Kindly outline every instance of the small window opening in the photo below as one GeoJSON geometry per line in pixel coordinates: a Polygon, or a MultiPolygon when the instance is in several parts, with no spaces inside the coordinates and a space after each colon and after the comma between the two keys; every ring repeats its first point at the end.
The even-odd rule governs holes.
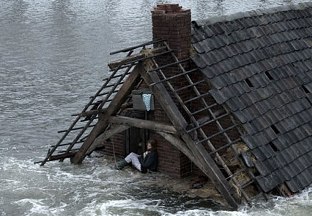
{"type": "Polygon", "coordinates": [[[270,142],[269,144],[273,150],[275,152],[279,151],[279,150],[274,143],[270,142]]]}
{"type": "Polygon", "coordinates": [[[272,125],[271,127],[276,134],[279,134],[280,132],[277,128],[276,126],[272,125]]]}
{"type": "Polygon", "coordinates": [[[302,87],[304,91],[306,94],[311,93],[303,84],[302,87]]]}
{"type": "Polygon", "coordinates": [[[267,71],[266,70],[265,74],[268,78],[270,80],[274,80],[270,73],[267,71]]]}
{"type": "Polygon", "coordinates": [[[254,86],[248,78],[246,78],[245,81],[249,87],[252,87],[250,88],[254,87],[254,86]]]}

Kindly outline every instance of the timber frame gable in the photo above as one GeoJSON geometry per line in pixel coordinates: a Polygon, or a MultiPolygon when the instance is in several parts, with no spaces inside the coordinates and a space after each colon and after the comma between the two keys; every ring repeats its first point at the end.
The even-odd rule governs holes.
{"type": "Polygon", "coordinates": [[[152,42],[154,41],[119,51],[111,54],[127,52],[127,56],[123,59],[109,64],[113,74],[105,80],[104,84],[87,105],[81,113],[75,114],[76,119],[69,129],[61,131],[64,135],[59,142],[50,149],[45,159],[39,163],[43,166],[47,161],[70,159],[73,164],[80,164],[88,154],[100,146],[102,141],[108,139],[114,135],[124,131],[131,127],[138,127],[154,131],[161,136],[184,154],[209,178],[231,207],[235,210],[241,201],[250,201],[252,197],[259,194],[250,194],[246,188],[252,185],[253,191],[258,189],[253,184],[252,173],[244,166],[239,157],[239,152],[243,150],[238,125],[225,107],[219,105],[213,98],[207,90],[210,85],[208,80],[204,78],[191,59],[178,60],[173,51],[169,47],[165,41],[152,42]],[[138,89],[143,85],[147,86],[150,90],[170,121],[170,124],[161,122],[133,118],[123,115],[123,110],[131,105],[131,91],[138,89]],[[76,133],[72,142],[64,143],[65,138],[71,133],[76,133]],[[166,70],[175,70],[174,75],[166,75],[166,70]],[[79,122],[85,122],[85,126],[74,126],[79,122]],[[179,87],[173,82],[179,78],[179,87]],[[118,76],[118,81],[110,82],[118,76]],[[216,128],[210,132],[211,125],[216,128]],[[166,59],[165,63],[159,59],[166,59]],[[59,150],[65,146],[66,150],[59,150]],[[247,177],[241,179],[242,174],[247,177]],[[227,158],[229,154],[233,158],[227,158]],[[136,54],[136,49],[140,49],[136,54]]]}

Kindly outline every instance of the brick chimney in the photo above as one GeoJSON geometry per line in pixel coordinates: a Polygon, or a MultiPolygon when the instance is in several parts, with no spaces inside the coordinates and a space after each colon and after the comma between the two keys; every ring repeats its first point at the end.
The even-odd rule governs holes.
{"type": "Polygon", "coordinates": [[[189,10],[182,9],[182,7],[177,4],[161,4],[156,6],[152,12],[153,37],[153,40],[159,40],[163,39],[167,41],[171,49],[173,49],[179,60],[184,59],[189,57],[191,44],[191,11],[189,10]]]}
{"type": "MultiPolygon", "coordinates": [[[[152,11],[153,41],[162,40],[166,40],[170,48],[172,49],[179,60],[189,58],[191,46],[191,11],[183,9],[177,4],[159,4],[152,11]]],[[[167,141],[158,135],[152,137],[158,141],[157,149],[159,160],[159,171],[163,172],[175,177],[182,177],[190,174],[192,165],[188,158],[167,141]]],[[[170,121],[156,100],[155,108],[152,119],[158,121],[171,123],[170,121]]],[[[168,78],[181,72],[181,71],[176,64],[162,69],[162,71],[168,78]]],[[[185,78],[179,77],[170,81],[171,85],[176,89],[177,89],[186,85],[185,78]]],[[[165,57],[161,56],[156,59],[159,66],[160,66],[172,63],[173,59],[169,55],[165,57]]],[[[189,94],[187,89],[179,93],[184,94],[189,94]]],[[[186,68],[189,66],[186,62],[182,64],[186,68]]]]}

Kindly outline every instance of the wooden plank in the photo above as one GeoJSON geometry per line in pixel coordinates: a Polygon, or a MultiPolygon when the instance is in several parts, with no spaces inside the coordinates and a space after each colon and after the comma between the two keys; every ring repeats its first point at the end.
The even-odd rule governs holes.
{"type": "Polygon", "coordinates": [[[92,144],[88,150],[86,154],[88,155],[94,151],[95,149],[103,147],[103,141],[108,139],[114,135],[115,135],[124,131],[130,128],[128,127],[130,126],[122,125],[116,125],[111,128],[107,130],[97,137],[92,144]]]}
{"type": "Polygon", "coordinates": [[[139,119],[123,116],[113,116],[109,118],[109,123],[119,124],[126,125],[132,127],[134,127],[146,129],[157,131],[165,132],[167,133],[176,134],[177,132],[175,128],[171,125],[170,125],[160,122],[148,120],[139,119]]]}
{"type": "Polygon", "coordinates": [[[192,151],[194,156],[200,161],[200,166],[199,167],[207,176],[213,183],[219,191],[227,201],[230,206],[234,209],[238,209],[238,204],[230,192],[231,191],[231,187],[216,164],[207,151],[201,144],[195,144],[194,142],[188,134],[185,134],[181,137],[192,151]]]}
{"type": "Polygon", "coordinates": [[[71,152],[62,154],[54,155],[53,155],[48,158],[48,161],[60,160],[61,159],[70,158],[74,156],[75,154],[75,152],[71,152]]]}
{"type": "Polygon", "coordinates": [[[106,112],[100,115],[99,114],[99,118],[98,122],[94,128],[93,128],[88,137],[81,147],[80,149],[71,160],[71,162],[75,164],[81,164],[86,155],[87,151],[90,147],[94,141],[105,129],[108,125],[108,121],[110,116],[116,114],[127,97],[135,86],[140,80],[140,71],[144,69],[142,65],[138,63],[133,70],[127,78],[127,79],[117,93],[109,105],[106,109],[106,112]]]}

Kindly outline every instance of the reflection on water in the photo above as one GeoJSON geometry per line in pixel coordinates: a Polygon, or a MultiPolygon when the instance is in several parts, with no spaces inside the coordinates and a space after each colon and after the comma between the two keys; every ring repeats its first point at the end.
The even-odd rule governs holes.
{"type": "Polygon", "coordinates": [[[307,191],[289,200],[281,199],[272,200],[272,203],[260,204],[253,208],[243,208],[237,212],[214,211],[214,205],[210,203],[208,207],[199,200],[188,200],[184,197],[167,191],[155,193],[156,189],[143,189],[137,181],[138,177],[136,172],[118,172],[110,168],[106,162],[88,159],[81,167],[71,166],[69,162],[49,164],[43,168],[31,163],[44,155],[48,144],[54,144],[58,138],[56,131],[66,128],[71,118],[70,114],[79,112],[88,97],[94,93],[107,73],[107,62],[111,60],[109,52],[151,40],[151,21],[150,10],[158,3],[166,2],[178,3],[184,7],[192,9],[192,19],[202,19],[260,8],[264,8],[301,2],[297,0],[180,0],[168,1],[144,0],[1,0],[0,5],[0,123],[0,215],[155,215],[263,215],[264,212],[271,215],[308,215],[311,211],[311,193],[307,191]]]}

